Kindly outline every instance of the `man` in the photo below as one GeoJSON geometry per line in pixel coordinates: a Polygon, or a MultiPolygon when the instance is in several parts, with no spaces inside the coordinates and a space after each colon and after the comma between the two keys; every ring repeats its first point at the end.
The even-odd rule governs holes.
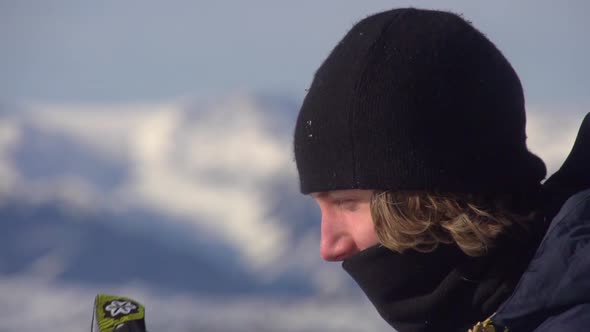
{"type": "Polygon", "coordinates": [[[581,331],[590,326],[590,245],[590,189],[590,150],[590,116],[585,119],[572,152],[560,171],[542,185],[546,172],[544,162],[526,148],[524,97],[520,81],[508,61],[490,41],[461,17],[451,13],[412,9],[395,9],[368,17],[355,25],[334,49],[318,70],[300,111],[295,130],[294,149],[302,193],[311,195],[320,207],[322,215],[321,257],[329,261],[343,261],[343,266],[365,292],[383,318],[399,331],[466,331],[470,328],[517,331],[581,331]]]}

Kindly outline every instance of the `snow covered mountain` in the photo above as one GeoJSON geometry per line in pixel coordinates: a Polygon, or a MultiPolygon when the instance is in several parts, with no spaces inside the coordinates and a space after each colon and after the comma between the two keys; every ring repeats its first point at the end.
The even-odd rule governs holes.
{"type": "MultiPolygon", "coordinates": [[[[304,331],[317,329],[346,331],[368,326],[385,327],[337,264],[326,264],[319,259],[319,216],[311,201],[298,193],[290,140],[298,106],[288,99],[263,96],[234,95],[228,97],[179,101],[167,104],[117,105],[30,105],[19,109],[4,104],[0,113],[0,219],[3,231],[0,235],[0,287],[9,293],[20,288],[21,306],[31,312],[0,314],[0,330],[38,330],[38,326],[61,326],[68,330],[83,328],[89,318],[88,309],[73,316],[56,315],[57,303],[75,301],[85,309],[90,308],[94,294],[98,292],[136,294],[149,310],[163,299],[169,303],[164,313],[152,313],[147,325],[170,330],[169,316],[182,306],[186,316],[176,315],[175,331],[198,331],[194,325],[226,332],[243,329],[304,331]],[[344,328],[335,315],[321,318],[332,310],[338,310],[357,321],[344,328]],[[289,327],[281,327],[279,318],[306,321],[289,327]],[[26,316],[45,317],[43,311],[52,312],[48,321],[22,318],[26,316]],[[275,319],[262,319],[265,311],[274,312],[275,319]],[[215,308],[220,319],[215,320],[210,308],[215,308]]],[[[0,308],[13,306],[11,301],[0,301],[0,308]]]]}

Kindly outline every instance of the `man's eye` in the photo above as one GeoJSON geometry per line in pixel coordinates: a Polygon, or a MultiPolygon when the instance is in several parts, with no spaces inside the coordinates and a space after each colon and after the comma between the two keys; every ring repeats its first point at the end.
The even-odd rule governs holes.
{"type": "Polygon", "coordinates": [[[342,200],[338,200],[336,201],[336,205],[341,208],[344,209],[351,211],[355,211],[358,207],[358,201],[353,199],[344,199],[342,200]]]}

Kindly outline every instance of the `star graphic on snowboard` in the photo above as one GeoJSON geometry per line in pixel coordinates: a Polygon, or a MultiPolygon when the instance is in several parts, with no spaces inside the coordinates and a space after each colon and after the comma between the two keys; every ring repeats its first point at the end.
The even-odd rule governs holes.
{"type": "Polygon", "coordinates": [[[114,318],[120,315],[122,316],[131,314],[133,312],[137,312],[138,306],[134,303],[130,301],[126,300],[114,300],[106,304],[104,308],[106,313],[109,314],[113,318],[114,318]]]}

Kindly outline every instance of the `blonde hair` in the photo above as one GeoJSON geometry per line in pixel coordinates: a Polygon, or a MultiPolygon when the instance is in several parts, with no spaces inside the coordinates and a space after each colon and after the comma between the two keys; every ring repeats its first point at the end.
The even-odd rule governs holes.
{"type": "Polygon", "coordinates": [[[508,231],[526,231],[530,223],[536,216],[536,212],[516,213],[509,209],[510,198],[489,200],[467,194],[443,194],[423,192],[393,192],[386,191],[374,193],[371,200],[371,212],[376,232],[382,244],[393,251],[400,252],[411,249],[421,252],[430,252],[434,250],[441,244],[455,244],[466,254],[470,256],[482,256],[495,246],[499,236],[504,234],[508,231]]]}

